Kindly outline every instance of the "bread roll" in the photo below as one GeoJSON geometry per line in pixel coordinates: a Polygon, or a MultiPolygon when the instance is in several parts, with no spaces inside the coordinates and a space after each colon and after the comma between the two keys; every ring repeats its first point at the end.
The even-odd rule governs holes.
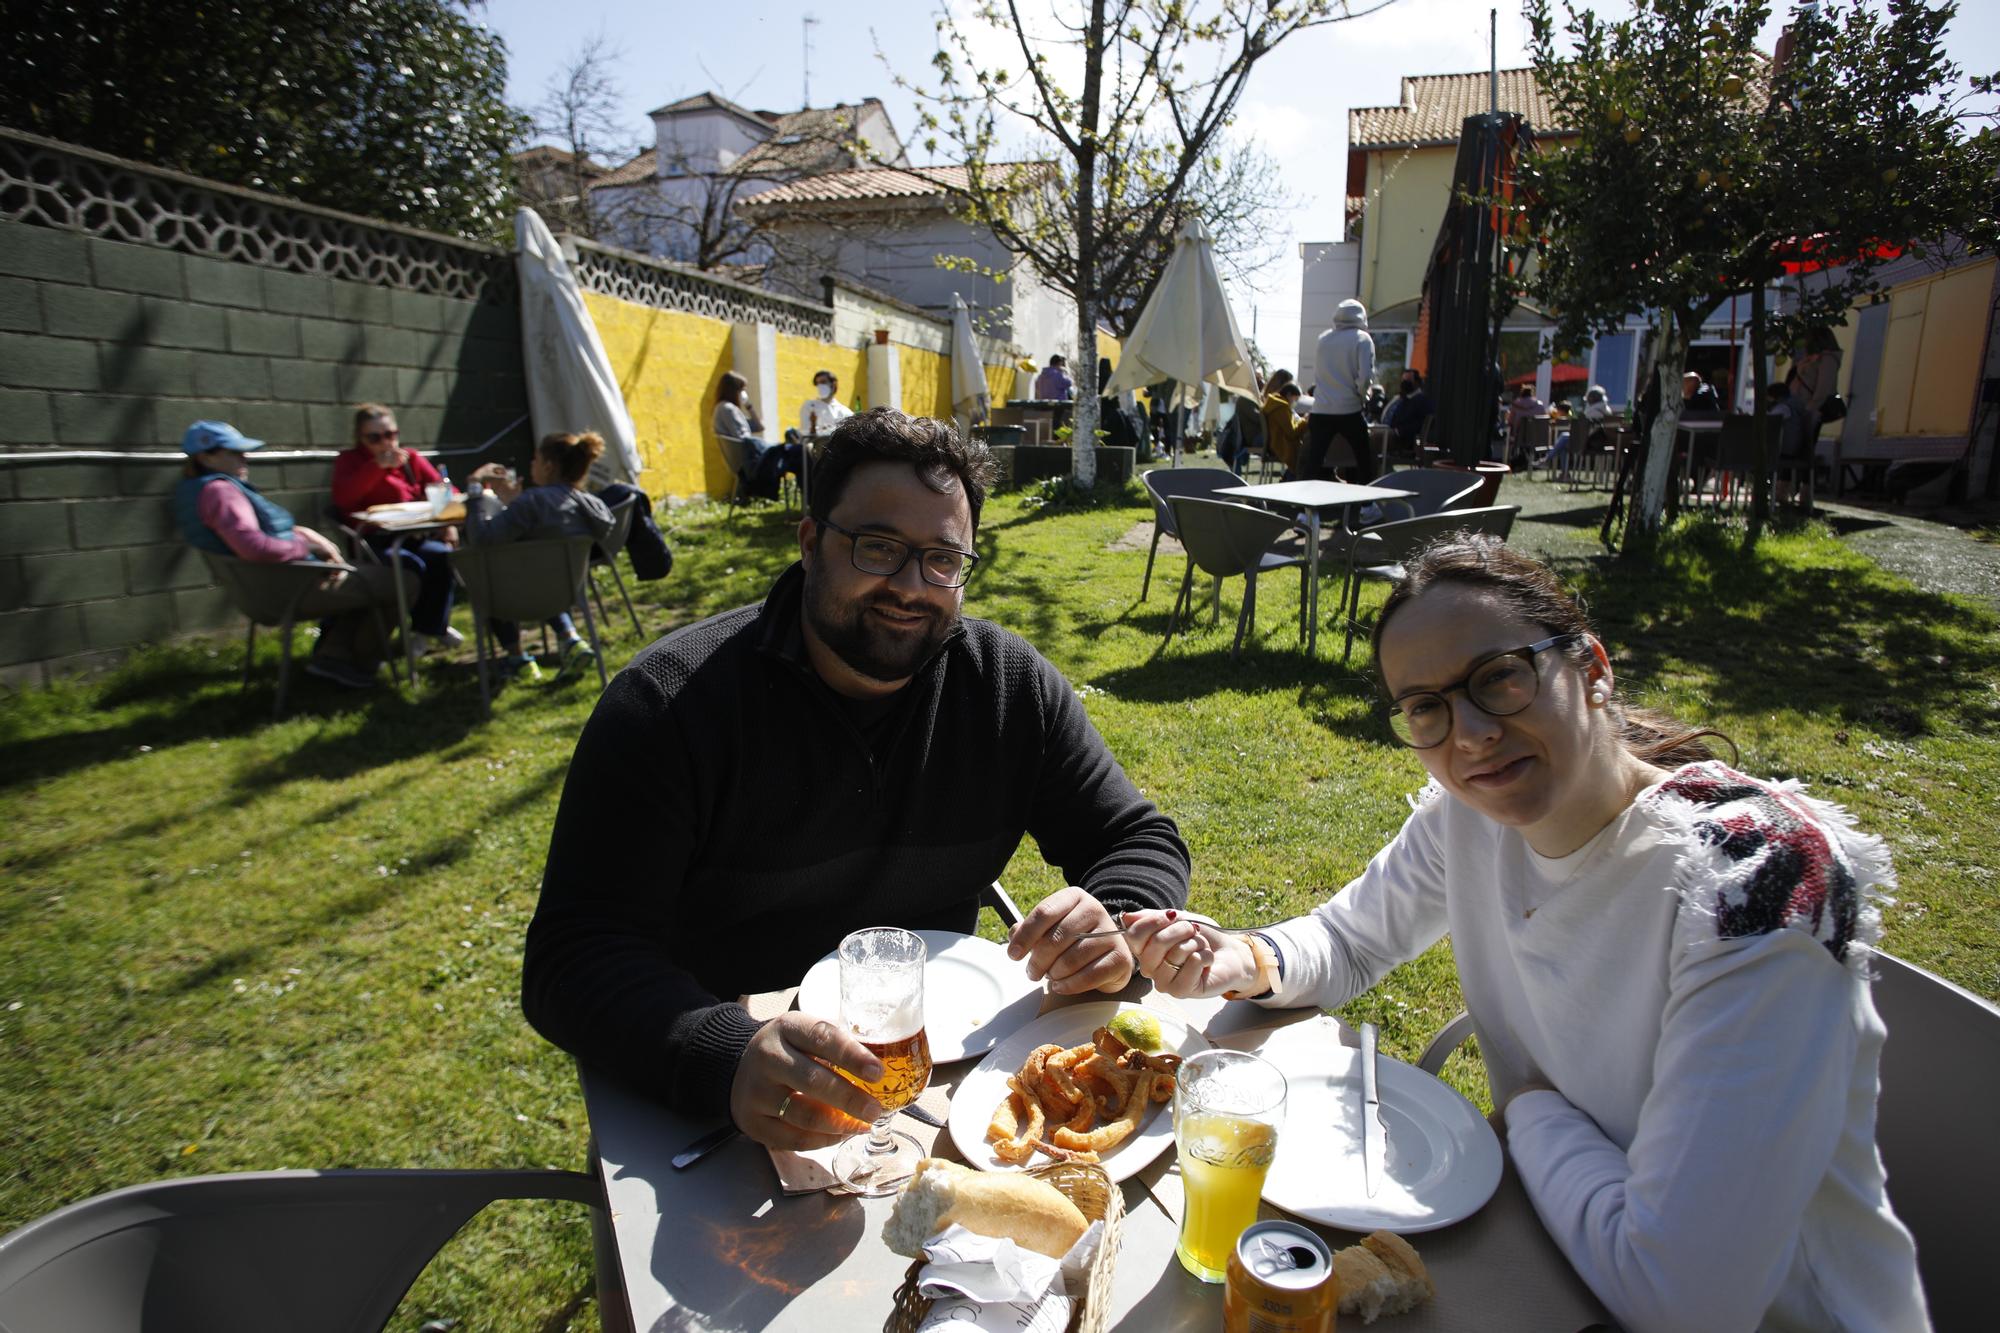
{"type": "Polygon", "coordinates": [[[942,1159],[924,1158],[900,1192],[882,1236],[890,1251],[911,1257],[920,1257],[924,1242],[953,1223],[983,1235],[1009,1239],[1024,1248],[1058,1259],[1067,1252],[1088,1226],[1083,1214],[1051,1184],[1019,1174],[981,1172],[942,1159]]]}
{"type": "Polygon", "coordinates": [[[1362,1244],[1345,1248],[1334,1255],[1334,1268],[1341,1285],[1340,1313],[1359,1315],[1365,1325],[1382,1314],[1400,1314],[1435,1296],[1435,1288],[1420,1257],[1405,1239],[1385,1231],[1377,1231],[1365,1237],[1362,1244]]]}

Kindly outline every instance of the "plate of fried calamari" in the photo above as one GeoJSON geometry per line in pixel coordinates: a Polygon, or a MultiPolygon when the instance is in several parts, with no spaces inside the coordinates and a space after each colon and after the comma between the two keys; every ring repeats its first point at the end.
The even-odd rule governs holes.
{"type": "Polygon", "coordinates": [[[1145,1167],[1173,1142],[1171,1099],[1175,1074],[1182,1058],[1211,1046],[1205,1037],[1168,1013],[1148,1008],[1142,1012],[1157,1022],[1159,1042],[1151,1052],[1126,1045],[1109,1027],[1119,1012],[1142,1006],[1107,1001],[1078,1004],[1047,1013],[1003,1040],[953,1091],[948,1122],[950,1136],[968,1164],[987,1170],[1015,1170],[1062,1161],[1099,1162],[1114,1182],[1123,1181],[1145,1167]]]}

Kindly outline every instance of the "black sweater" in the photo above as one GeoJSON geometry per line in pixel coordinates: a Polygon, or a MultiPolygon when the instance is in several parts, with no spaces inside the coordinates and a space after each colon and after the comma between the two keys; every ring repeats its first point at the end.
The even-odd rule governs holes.
{"type": "Polygon", "coordinates": [[[1114,911],[1186,904],[1190,858],[1173,822],[1135,790],[1058,671],[1021,638],[988,622],[969,618],[889,705],[870,711],[827,689],[807,663],[799,620],[804,571],[793,565],[763,602],[679,629],[648,648],[611,683],[584,729],[568,772],[523,965],[523,1010],[537,1030],[583,1062],[691,1114],[724,1114],[736,1063],[758,1025],[732,997],[792,986],[849,931],[872,924],[970,932],[980,891],[998,876],[1027,831],[1045,858],[1114,911]]]}

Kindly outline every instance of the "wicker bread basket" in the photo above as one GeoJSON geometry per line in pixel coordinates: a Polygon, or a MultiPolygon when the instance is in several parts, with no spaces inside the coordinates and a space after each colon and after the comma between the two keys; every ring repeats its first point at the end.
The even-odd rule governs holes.
{"type": "MultiPolygon", "coordinates": [[[[1117,1256],[1124,1204],[1122,1192],[1100,1165],[1059,1163],[1030,1170],[1026,1174],[1052,1184],[1079,1209],[1087,1221],[1103,1221],[1103,1238],[1089,1272],[1087,1293],[1073,1305],[1067,1333],[1102,1333],[1108,1324],[1114,1267],[1117,1256]]],[[[917,1283],[924,1259],[913,1260],[895,1296],[893,1309],[884,1327],[886,1333],[913,1333],[928,1314],[933,1300],[919,1293],[917,1283]]]]}

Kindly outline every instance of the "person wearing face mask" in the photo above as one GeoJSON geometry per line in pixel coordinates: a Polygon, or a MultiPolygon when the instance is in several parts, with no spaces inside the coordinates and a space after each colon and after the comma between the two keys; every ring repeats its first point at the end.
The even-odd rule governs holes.
{"type": "Polygon", "coordinates": [[[746,482],[752,494],[761,498],[776,498],[784,474],[802,475],[804,447],[795,443],[774,444],[763,439],[764,425],[752,406],[745,378],[727,371],[719,379],[712,425],[724,457],[734,472],[746,482]]]}
{"type": "Polygon", "coordinates": [[[1869,961],[1881,930],[1880,895],[1894,885],[1886,844],[1795,783],[1758,780],[1710,757],[1707,731],[1634,706],[1617,693],[1611,659],[1575,600],[1546,567],[1488,535],[1447,535],[1407,562],[1373,629],[1374,662],[1394,738],[1413,750],[1431,779],[1399,833],[1341,892],[1306,916],[1242,933],[1149,911],[1124,918],[1142,972],[1173,997],[1235,995],[1273,1006],[1342,1006],[1447,935],[1511,1160],[1547,1231],[1622,1328],[1638,1333],[1701,1329],[1928,1329],[1912,1239],[1890,1207],[1874,1136],[1879,1062],[1886,1029],[1872,1002],[1869,961]]]}
{"type": "Polygon", "coordinates": [[[807,439],[819,438],[830,434],[838,423],[852,415],[851,410],[838,399],[838,379],[832,372],[822,369],[814,375],[814,395],[806,400],[801,407],[799,433],[807,439]]]}

